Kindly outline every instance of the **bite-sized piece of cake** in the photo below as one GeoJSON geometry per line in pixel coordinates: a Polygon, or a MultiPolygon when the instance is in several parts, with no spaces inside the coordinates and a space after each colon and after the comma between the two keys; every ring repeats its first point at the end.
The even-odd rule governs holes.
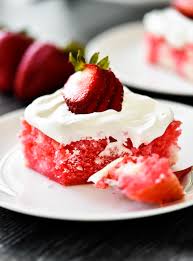
{"type": "Polygon", "coordinates": [[[173,113],[170,108],[146,96],[136,94],[125,88],[115,76],[108,66],[109,62],[107,57],[98,62],[98,54],[94,54],[89,64],[85,64],[84,59],[79,56],[77,61],[74,57],[70,57],[72,62],[78,71],[69,78],[63,89],[59,90],[53,94],[41,97],[37,99],[30,105],[26,108],[22,127],[21,138],[25,159],[27,166],[63,185],[81,184],[86,183],[89,177],[106,166],[114,160],[125,155],[150,155],[155,153],[160,157],[166,157],[172,166],[176,161],[179,148],[177,142],[180,132],[180,122],[174,120],[173,113]]]}
{"type": "MultiPolygon", "coordinates": [[[[155,65],[159,65],[162,67],[175,72],[180,76],[193,82],[193,20],[186,16],[177,9],[172,7],[166,9],[153,11],[145,15],[144,20],[146,55],[147,60],[150,64],[155,65]]],[[[192,10],[193,8],[193,1],[188,1],[192,3],[192,10]]]]}
{"type": "Polygon", "coordinates": [[[130,199],[133,200],[149,203],[163,204],[182,199],[184,195],[183,189],[178,179],[171,169],[168,160],[165,158],[159,158],[159,156],[155,154],[150,155],[152,156],[144,157],[143,156],[137,157],[129,156],[125,156],[116,160],[107,166],[102,170],[90,177],[88,181],[94,182],[98,188],[105,188],[109,186],[118,189],[123,194],[130,199]]]}

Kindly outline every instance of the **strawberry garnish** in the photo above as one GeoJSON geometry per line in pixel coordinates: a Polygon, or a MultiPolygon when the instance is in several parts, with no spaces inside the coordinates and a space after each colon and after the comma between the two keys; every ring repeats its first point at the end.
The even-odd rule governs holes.
{"type": "Polygon", "coordinates": [[[23,32],[10,32],[3,30],[0,33],[0,91],[4,92],[8,92],[12,91],[15,76],[18,65],[20,62],[24,53],[28,47],[32,44],[33,40],[33,39],[23,32]]]}
{"type": "Polygon", "coordinates": [[[190,18],[193,18],[193,1],[191,0],[173,0],[172,2],[172,6],[173,6],[180,12],[184,15],[190,18]]]}
{"type": "Polygon", "coordinates": [[[89,63],[87,63],[82,55],[79,52],[76,58],[70,53],[70,60],[74,67],[76,72],[72,75],[70,77],[66,83],[63,90],[63,95],[67,105],[68,105],[70,111],[77,114],[83,114],[95,112],[101,112],[109,109],[113,109],[119,112],[122,108],[123,94],[123,86],[113,73],[109,68],[109,61],[108,56],[99,61],[99,53],[95,53],[91,58],[89,63]]]}

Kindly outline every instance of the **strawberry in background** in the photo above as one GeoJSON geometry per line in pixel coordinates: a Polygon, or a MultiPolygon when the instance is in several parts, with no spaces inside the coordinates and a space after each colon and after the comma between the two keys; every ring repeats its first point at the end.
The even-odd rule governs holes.
{"type": "Polygon", "coordinates": [[[80,47],[83,53],[82,47],[78,44],[74,43],[68,46],[64,50],[50,43],[40,42],[36,41],[28,48],[23,57],[18,67],[16,77],[15,79],[14,92],[17,98],[24,101],[30,101],[39,96],[53,92],[63,86],[69,77],[70,75],[74,73],[74,68],[71,62],[69,62],[69,51],[71,51],[75,54],[80,47]]]}
{"type": "Polygon", "coordinates": [[[27,48],[31,45],[34,40],[23,32],[9,32],[5,30],[1,30],[0,33],[0,91],[5,93],[13,91],[12,90],[16,71],[22,57],[27,48]]]}
{"type": "Polygon", "coordinates": [[[172,2],[172,6],[174,7],[180,12],[184,15],[190,18],[193,18],[193,0],[173,0],[172,2]]]}

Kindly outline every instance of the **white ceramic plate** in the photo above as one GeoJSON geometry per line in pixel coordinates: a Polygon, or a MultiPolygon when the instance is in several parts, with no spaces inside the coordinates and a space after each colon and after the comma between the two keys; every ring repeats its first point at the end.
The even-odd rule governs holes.
{"type": "Polygon", "coordinates": [[[193,96],[193,84],[175,75],[175,73],[169,72],[161,68],[152,66],[147,64],[145,60],[144,54],[143,33],[143,27],[141,23],[128,23],[123,25],[113,28],[97,36],[92,40],[88,44],[86,49],[87,57],[90,57],[95,51],[100,51],[101,56],[109,55],[110,59],[110,65],[112,69],[122,82],[130,86],[143,90],[150,91],[167,94],[193,96]]]}
{"type": "MultiPolygon", "coordinates": [[[[21,151],[18,142],[17,134],[19,130],[20,123],[20,118],[22,115],[22,111],[17,111],[0,118],[0,156],[1,160],[0,167],[0,206],[18,212],[43,217],[68,220],[92,221],[115,220],[138,218],[166,213],[187,207],[193,204],[193,187],[190,175],[185,182],[187,184],[186,189],[188,192],[184,201],[178,202],[162,207],[145,204],[137,203],[129,200],[117,193],[110,190],[101,190],[97,189],[92,185],[83,185],[79,186],[63,187],[32,171],[25,167],[21,151]]],[[[180,119],[183,123],[183,134],[180,140],[180,144],[182,148],[179,161],[176,167],[178,169],[185,168],[193,164],[192,151],[193,153],[193,125],[189,124],[193,121],[193,108],[185,105],[169,102],[164,103],[171,105],[175,113],[176,119],[180,119]]]]}
{"type": "Polygon", "coordinates": [[[141,5],[141,6],[152,4],[156,5],[161,4],[169,3],[169,0],[94,0],[97,1],[103,2],[116,3],[121,4],[136,5],[141,5]]]}

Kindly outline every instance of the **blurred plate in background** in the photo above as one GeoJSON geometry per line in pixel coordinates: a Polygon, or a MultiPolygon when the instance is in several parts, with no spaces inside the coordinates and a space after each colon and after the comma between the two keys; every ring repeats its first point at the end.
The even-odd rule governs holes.
{"type": "Polygon", "coordinates": [[[141,90],[157,92],[158,93],[178,95],[189,96],[193,96],[193,84],[179,77],[173,73],[158,67],[151,66],[146,63],[144,55],[145,53],[143,41],[143,27],[141,23],[128,23],[113,28],[97,36],[91,40],[88,44],[86,49],[87,57],[90,57],[95,51],[100,51],[101,56],[109,55],[110,61],[110,65],[112,69],[121,81],[126,85],[137,88],[141,90]]]}
{"type": "Polygon", "coordinates": [[[68,16],[68,10],[67,1],[59,0],[41,0],[0,0],[0,25],[4,25],[13,31],[24,30],[26,31],[34,37],[39,39],[43,41],[48,41],[56,43],[63,47],[69,41],[71,37],[70,26],[68,16]]]}
{"type": "Polygon", "coordinates": [[[106,2],[113,3],[126,4],[139,5],[154,4],[152,5],[163,4],[161,3],[165,4],[171,2],[168,0],[96,0],[94,1],[106,2]]]}

